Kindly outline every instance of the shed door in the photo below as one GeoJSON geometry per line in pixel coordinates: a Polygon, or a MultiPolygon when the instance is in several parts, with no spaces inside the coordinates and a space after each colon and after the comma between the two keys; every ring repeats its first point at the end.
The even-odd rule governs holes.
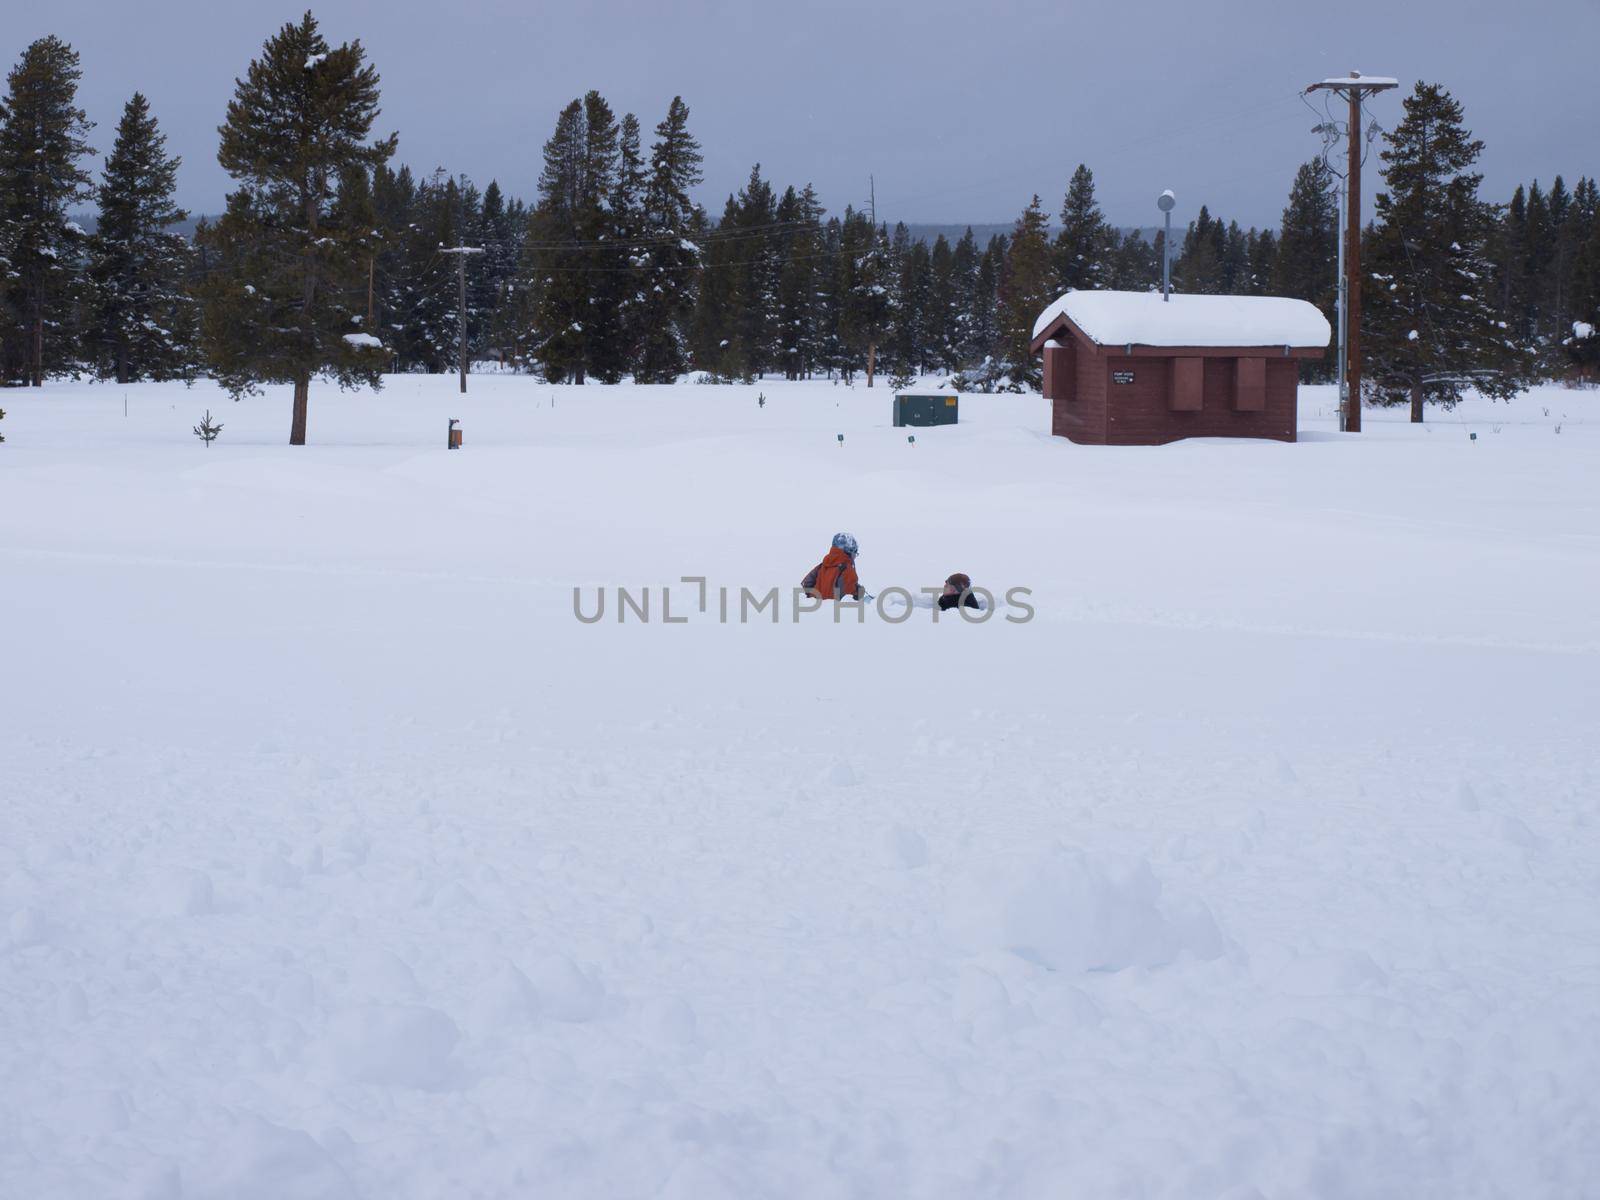
{"type": "Polygon", "coordinates": [[[1234,409],[1241,412],[1260,412],[1265,410],[1266,392],[1265,371],[1265,358],[1241,358],[1236,360],[1234,398],[1234,409]]]}
{"type": "Polygon", "coordinates": [[[1201,411],[1203,392],[1203,360],[1197,357],[1181,357],[1172,359],[1170,407],[1171,411],[1201,411]]]}

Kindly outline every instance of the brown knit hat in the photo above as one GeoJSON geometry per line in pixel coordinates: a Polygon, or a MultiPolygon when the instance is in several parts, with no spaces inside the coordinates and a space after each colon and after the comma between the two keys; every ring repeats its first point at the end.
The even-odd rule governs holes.
{"type": "Polygon", "coordinates": [[[949,586],[954,587],[958,593],[963,593],[971,589],[972,584],[969,576],[963,573],[956,573],[949,576],[945,582],[949,586]]]}

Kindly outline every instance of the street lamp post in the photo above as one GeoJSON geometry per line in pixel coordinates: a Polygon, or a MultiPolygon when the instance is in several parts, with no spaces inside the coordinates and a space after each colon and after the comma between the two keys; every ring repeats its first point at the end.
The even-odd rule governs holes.
{"type": "Polygon", "coordinates": [[[1163,257],[1162,264],[1162,294],[1164,303],[1169,299],[1170,291],[1171,235],[1171,212],[1175,206],[1176,200],[1172,190],[1166,189],[1158,197],[1157,204],[1164,217],[1163,257]]]}

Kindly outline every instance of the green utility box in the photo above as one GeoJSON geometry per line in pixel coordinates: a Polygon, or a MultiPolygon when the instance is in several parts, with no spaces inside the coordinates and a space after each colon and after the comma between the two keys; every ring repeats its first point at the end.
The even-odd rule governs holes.
{"type": "Polygon", "coordinates": [[[954,394],[929,395],[925,394],[897,394],[894,398],[893,423],[895,427],[953,425],[958,423],[958,400],[954,394]]]}

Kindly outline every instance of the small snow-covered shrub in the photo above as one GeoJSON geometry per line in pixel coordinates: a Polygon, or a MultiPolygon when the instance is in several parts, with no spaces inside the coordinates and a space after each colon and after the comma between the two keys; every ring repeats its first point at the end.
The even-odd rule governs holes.
{"type": "Polygon", "coordinates": [[[953,941],[974,953],[1006,951],[1058,971],[1109,971],[1166,965],[1185,955],[1211,960],[1223,954],[1223,939],[1205,904],[1164,896],[1162,885],[1145,860],[1107,861],[1059,844],[1040,854],[1015,856],[970,873],[951,890],[946,924],[953,941]]]}
{"type": "Polygon", "coordinates": [[[1018,371],[1014,364],[989,356],[981,364],[958,371],[950,380],[950,386],[958,392],[979,393],[1025,393],[1031,389],[1018,377],[1026,373],[1018,371]]]}

